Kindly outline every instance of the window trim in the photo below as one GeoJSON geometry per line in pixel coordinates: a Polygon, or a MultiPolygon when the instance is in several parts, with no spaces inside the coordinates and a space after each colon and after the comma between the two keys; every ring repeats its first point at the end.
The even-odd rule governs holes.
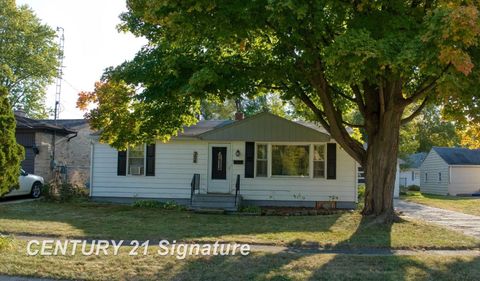
{"type": "Polygon", "coordinates": [[[255,142],[254,157],[254,178],[270,178],[271,176],[271,169],[270,165],[271,161],[271,157],[270,154],[271,148],[269,143],[259,142],[255,142]],[[267,162],[267,175],[265,176],[257,176],[257,169],[258,165],[257,163],[259,159],[258,158],[258,146],[261,145],[266,145],[267,149],[267,158],[265,159],[260,159],[262,162],[262,160],[266,160],[267,162]]]}
{"type": "Polygon", "coordinates": [[[146,164],[147,156],[147,144],[145,143],[143,144],[142,144],[144,148],[143,165],[143,174],[138,175],[134,175],[130,174],[129,165],[130,156],[129,158],[130,147],[127,148],[126,155],[126,175],[124,176],[137,177],[145,177],[146,175],[146,168],[147,162],[146,164]]]}
{"type": "Polygon", "coordinates": [[[311,147],[312,154],[311,157],[312,159],[311,164],[312,162],[311,169],[311,177],[315,179],[326,179],[327,175],[327,147],[326,143],[320,143],[318,144],[312,144],[311,147]],[[314,172],[314,167],[315,161],[320,162],[320,160],[314,160],[315,146],[319,146],[322,145],[323,147],[324,152],[323,157],[324,155],[323,163],[324,169],[324,173],[323,177],[315,177],[314,172]]]}
{"type": "Polygon", "coordinates": [[[328,166],[327,163],[327,144],[332,142],[264,142],[255,142],[254,165],[254,179],[257,178],[261,179],[270,178],[283,179],[287,178],[298,179],[324,180],[328,180],[326,178],[328,166]],[[309,148],[309,158],[308,162],[309,168],[308,167],[309,176],[302,176],[272,175],[272,145],[308,146],[309,148]],[[324,145],[324,153],[325,161],[324,159],[325,173],[325,177],[314,177],[313,174],[314,165],[313,161],[314,145],[324,145]],[[267,177],[257,177],[257,151],[258,153],[257,145],[267,145],[267,177]]]}

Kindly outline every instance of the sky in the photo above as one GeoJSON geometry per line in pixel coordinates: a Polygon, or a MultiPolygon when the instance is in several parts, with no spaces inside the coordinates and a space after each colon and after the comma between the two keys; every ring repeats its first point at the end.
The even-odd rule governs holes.
{"type": "MultiPolygon", "coordinates": [[[[137,38],[129,33],[119,33],[115,27],[120,23],[119,15],[126,10],[125,0],[17,0],[17,5],[28,5],[43,22],[53,28],[62,27],[65,35],[64,60],[64,71],[61,96],[60,119],[71,119],[82,118],[84,113],[75,107],[77,95],[80,91],[93,91],[94,83],[99,80],[105,68],[118,65],[126,60],[132,59],[136,53],[147,41],[142,38],[137,38]]],[[[53,108],[55,99],[55,83],[47,88],[47,95],[46,106],[53,108]]]]}

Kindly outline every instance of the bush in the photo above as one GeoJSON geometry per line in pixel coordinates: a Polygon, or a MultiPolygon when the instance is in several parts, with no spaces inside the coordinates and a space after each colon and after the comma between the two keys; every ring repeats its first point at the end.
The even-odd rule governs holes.
{"type": "Polygon", "coordinates": [[[167,210],[186,210],[186,207],[180,205],[174,201],[160,202],[161,201],[151,200],[139,200],[134,202],[133,206],[139,208],[159,208],[167,210]]]}
{"type": "Polygon", "coordinates": [[[46,200],[61,202],[82,201],[87,199],[89,195],[89,192],[87,188],[74,185],[66,183],[60,184],[54,184],[50,183],[43,186],[42,194],[46,200]]]}
{"type": "Polygon", "coordinates": [[[365,185],[363,184],[358,186],[358,201],[360,202],[364,200],[365,196],[365,185]]]}
{"type": "Polygon", "coordinates": [[[400,193],[399,191],[400,195],[407,195],[408,187],[402,186],[400,188],[400,193]]]}
{"type": "Polygon", "coordinates": [[[158,208],[162,207],[162,203],[158,201],[152,200],[139,200],[134,202],[133,206],[139,208],[158,208]]]}
{"type": "Polygon", "coordinates": [[[259,206],[249,205],[247,206],[243,206],[240,211],[243,213],[249,213],[260,214],[261,212],[261,208],[259,206]]]}
{"type": "Polygon", "coordinates": [[[420,186],[416,185],[411,185],[407,187],[408,191],[420,191],[420,186]]]}

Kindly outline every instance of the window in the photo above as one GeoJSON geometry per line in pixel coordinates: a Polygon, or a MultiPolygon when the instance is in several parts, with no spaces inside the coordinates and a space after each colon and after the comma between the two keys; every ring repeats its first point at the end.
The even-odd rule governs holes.
{"type": "Polygon", "coordinates": [[[313,166],[313,177],[316,178],[325,178],[325,145],[314,145],[313,166]]]}
{"type": "Polygon", "coordinates": [[[426,172],[425,174],[425,182],[427,182],[428,178],[428,174],[426,172]]]}
{"type": "Polygon", "coordinates": [[[127,166],[129,175],[144,175],[145,167],[145,145],[141,145],[128,149],[128,164],[127,166]]]}
{"type": "Polygon", "coordinates": [[[309,145],[272,145],[272,176],[309,176],[309,145]]]}
{"type": "Polygon", "coordinates": [[[442,181],[442,174],[440,173],[438,173],[438,180],[441,181],[442,181]]]}
{"type": "Polygon", "coordinates": [[[413,170],[411,173],[411,178],[413,182],[415,179],[415,174],[413,170]]]}
{"type": "Polygon", "coordinates": [[[268,148],[267,144],[257,144],[257,148],[256,150],[257,154],[256,167],[256,176],[259,177],[267,177],[268,175],[268,148]]]}

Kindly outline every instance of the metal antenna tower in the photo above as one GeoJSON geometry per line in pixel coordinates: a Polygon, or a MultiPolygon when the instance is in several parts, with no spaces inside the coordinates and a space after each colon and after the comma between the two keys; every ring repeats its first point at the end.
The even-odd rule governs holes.
{"type": "MultiPolygon", "coordinates": [[[[57,69],[56,86],[55,100],[54,115],[55,125],[57,125],[56,121],[59,117],[60,112],[60,108],[61,88],[63,72],[64,44],[64,29],[61,27],[57,27],[56,31],[57,31],[59,37],[58,48],[58,62],[59,64],[57,69]]],[[[53,132],[52,139],[52,151],[51,166],[52,170],[56,168],[56,163],[55,159],[56,153],[56,131],[53,132]]]]}
{"type": "Polygon", "coordinates": [[[64,29],[61,27],[57,27],[57,31],[59,35],[59,39],[58,46],[59,50],[58,55],[58,59],[59,65],[57,69],[56,86],[55,102],[54,113],[54,120],[57,120],[59,118],[60,110],[61,87],[62,81],[63,73],[64,43],[64,29]]]}

